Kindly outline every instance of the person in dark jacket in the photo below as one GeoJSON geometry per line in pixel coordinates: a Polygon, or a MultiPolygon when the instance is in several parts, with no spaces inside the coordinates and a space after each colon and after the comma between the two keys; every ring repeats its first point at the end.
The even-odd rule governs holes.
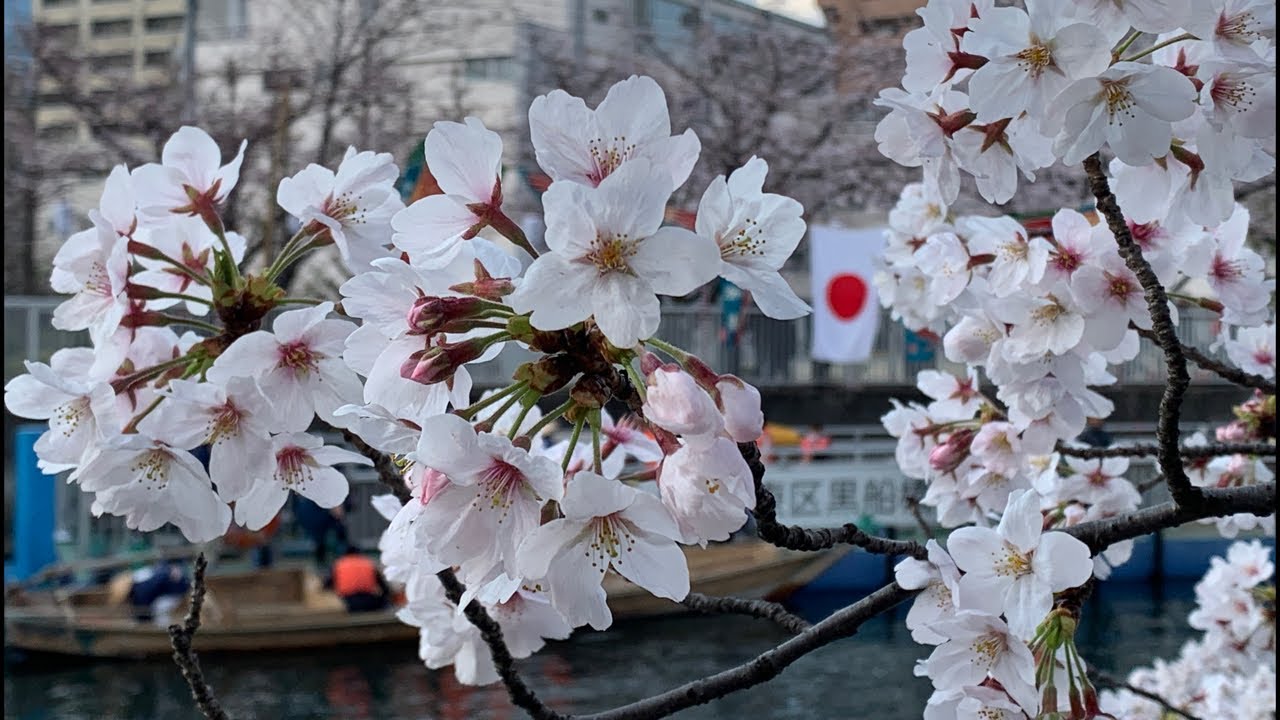
{"type": "Polygon", "coordinates": [[[168,625],[168,613],[179,605],[192,586],[182,564],[172,561],[158,563],[151,567],[142,569],[134,573],[128,595],[128,601],[132,607],[134,618],[141,622],[154,622],[161,625],[168,625]]]}
{"type": "Polygon", "coordinates": [[[1114,442],[1114,438],[1105,428],[1105,419],[1091,417],[1087,419],[1087,428],[1078,436],[1077,440],[1092,447],[1103,448],[1111,446],[1114,442]]]}

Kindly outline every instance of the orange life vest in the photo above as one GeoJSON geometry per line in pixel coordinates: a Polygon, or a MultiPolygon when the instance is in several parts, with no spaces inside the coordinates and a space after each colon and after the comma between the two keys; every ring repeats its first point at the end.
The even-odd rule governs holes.
{"type": "Polygon", "coordinates": [[[380,594],[381,590],[377,580],[377,571],[375,563],[370,559],[362,555],[344,555],[335,562],[333,568],[333,584],[334,590],[340,597],[347,597],[359,593],[380,594]]]}

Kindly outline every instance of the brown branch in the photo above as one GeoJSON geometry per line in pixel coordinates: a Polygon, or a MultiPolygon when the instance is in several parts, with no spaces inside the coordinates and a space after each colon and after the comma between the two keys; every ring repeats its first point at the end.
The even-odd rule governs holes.
{"type": "MultiPolygon", "coordinates": [[[[1204,445],[1185,445],[1178,449],[1179,456],[1186,458],[1203,458],[1238,454],[1253,455],[1273,455],[1276,449],[1276,445],[1269,443],[1234,443],[1211,443],[1204,445]]],[[[1100,448],[1089,447],[1085,448],[1071,446],[1059,443],[1056,451],[1063,455],[1089,459],[1123,457],[1141,457],[1158,455],[1161,451],[1160,446],[1148,443],[1100,448]]]]}
{"type": "Polygon", "coordinates": [[[724,613],[743,614],[771,621],[793,634],[799,634],[810,628],[812,624],[789,612],[780,604],[763,600],[753,600],[731,597],[719,597],[690,592],[682,602],[685,607],[698,612],[709,614],[724,613]]]}
{"type": "Polygon", "coordinates": [[[1164,483],[1164,479],[1162,475],[1157,474],[1156,476],[1142,483],[1135,486],[1139,494],[1143,494],[1152,489],[1164,483]]]}
{"type": "Polygon", "coordinates": [[[1174,705],[1164,698],[1156,693],[1139,688],[1096,668],[1091,664],[1087,664],[1086,669],[1098,684],[1107,687],[1126,690],[1134,694],[1156,703],[1168,711],[1188,720],[1201,720],[1200,718],[1174,705]]]}
{"type": "Polygon", "coordinates": [[[1170,314],[1167,294],[1131,234],[1108,182],[1098,153],[1094,153],[1083,161],[1090,188],[1096,200],[1098,212],[1104,217],[1116,241],[1117,247],[1128,268],[1134,273],[1144,290],[1156,342],[1164,352],[1167,371],[1167,379],[1158,410],[1156,434],[1160,450],[1156,458],[1175,502],[1182,504],[1195,502],[1202,492],[1192,485],[1179,456],[1179,423],[1182,401],[1190,382],[1186,359],[1170,314]]]}
{"type": "MultiPolygon", "coordinates": [[[[1267,394],[1276,394],[1276,383],[1260,375],[1249,373],[1223,362],[1213,359],[1193,346],[1182,344],[1182,351],[1186,358],[1201,368],[1209,371],[1234,384],[1259,390],[1267,394]]],[[[1135,329],[1143,337],[1156,342],[1154,331],[1140,328],[1135,329]]]]}
{"type": "Polygon", "coordinates": [[[787,667],[805,655],[836,640],[854,635],[863,623],[914,596],[918,591],[904,589],[893,583],[840,610],[791,639],[745,663],[730,669],[683,685],[663,693],[607,711],[581,716],[575,716],[575,720],[648,720],[667,716],[684,709],[706,703],[737,691],[763,683],[777,676],[787,667]]]}
{"type": "Polygon", "coordinates": [[[192,640],[201,623],[200,616],[206,592],[205,577],[207,562],[202,552],[195,560],[189,608],[183,623],[170,625],[168,629],[173,649],[173,658],[186,681],[196,705],[207,720],[228,720],[228,716],[222,709],[214,696],[212,689],[204,679],[197,656],[192,647],[192,640]]]}
{"type": "Polygon", "coordinates": [[[759,449],[754,442],[738,444],[740,452],[752,471],[756,494],[756,505],[753,513],[756,519],[758,536],[776,546],[794,550],[813,551],[831,548],[838,544],[850,544],[875,554],[904,555],[923,560],[928,556],[923,545],[914,541],[896,540],[870,535],[850,522],[838,528],[824,528],[814,529],[783,525],[776,520],[776,499],[763,484],[765,468],[760,459],[759,449]]]}
{"type": "MultiPolygon", "coordinates": [[[[514,659],[505,643],[500,625],[488,614],[479,601],[472,599],[463,610],[468,621],[480,631],[482,638],[490,650],[495,668],[513,703],[536,720],[567,720],[567,717],[547,707],[525,683],[514,667],[514,659]]],[[[436,573],[449,600],[457,605],[466,589],[450,568],[436,573]]]]}
{"type": "Polygon", "coordinates": [[[396,466],[390,456],[372,447],[361,438],[349,430],[343,429],[342,433],[344,438],[354,446],[358,452],[372,460],[381,482],[388,487],[402,504],[407,503],[412,496],[412,492],[406,482],[401,472],[396,466]]]}
{"type": "Polygon", "coordinates": [[[918,526],[924,534],[926,538],[934,538],[935,530],[927,520],[922,511],[921,497],[909,496],[905,499],[908,508],[918,526]]]}
{"type": "Polygon", "coordinates": [[[1175,502],[1168,502],[1110,518],[1082,523],[1063,530],[1086,544],[1095,555],[1111,545],[1124,540],[1132,539],[1197,520],[1246,513],[1264,517],[1275,513],[1275,482],[1240,487],[1204,489],[1197,499],[1181,505],[1175,502]]]}

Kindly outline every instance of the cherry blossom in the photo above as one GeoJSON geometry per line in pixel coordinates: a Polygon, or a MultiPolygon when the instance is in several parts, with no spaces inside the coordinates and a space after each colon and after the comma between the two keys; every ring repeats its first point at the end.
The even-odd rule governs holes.
{"type": "Polygon", "coordinates": [[[547,579],[552,604],[574,627],[586,623],[601,631],[613,622],[600,581],[609,568],[657,596],[680,601],[690,592],[687,562],[675,542],[681,535],[676,523],[658,498],[587,471],[580,471],[570,479],[560,506],[565,516],[542,525],[524,540],[518,552],[517,567],[521,576],[547,579]]]}
{"type": "Polygon", "coordinates": [[[118,235],[100,218],[93,227],[72,235],[53,258],[54,271],[51,280],[54,291],[73,295],[54,309],[52,323],[55,328],[71,331],[89,329],[92,340],[99,341],[113,334],[126,312],[127,302],[125,294],[129,273],[128,241],[118,235]]]}
{"type": "Polygon", "coordinates": [[[955,598],[958,592],[959,570],[950,556],[936,540],[930,539],[926,542],[928,561],[909,558],[894,566],[895,581],[906,590],[923,590],[916,597],[906,619],[906,623],[916,643],[936,645],[948,641],[946,637],[931,630],[932,625],[955,616],[955,598]]]}
{"type": "Polygon", "coordinates": [[[723,427],[724,419],[711,398],[697,383],[692,376],[676,367],[660,367],[648,375],[646,399],[643,406],[645,417],[651,422],[668,431],[688,438],[718,434],[723,427]]]}
{"type": "Polygon", "coordinates": [[[224,383],[234,377],[253,377],[274,408],[281,429],[295,432],[306,430],[315,414],[332,421],[334,410],[359,398],[361,394],[359,379],[340,359],[344,341],[355,327],[351,322],[327,318],[334,308],[330,301],[314,307],[283,312],[274,320],[273,332],[257,331],[241,336],[219,356],[206,375],[210,381],[224,383]]]}
{"type": "Polygon", "coordinates": [[[1242,328],[1237,331],[1234,338],[1225,342],[1225,348],[1228,358],[1238,367],[1247,372],[1270,378],[1276,377],[1276,335],[1275,322],[1266,324],[1251,328],[1242,328]]]}
{"type": "Polygon", "coordinates": [[[40,469],[51,474],[76,467],[101,434],[112,435],[120,429],[110,424],[116,415],[106,410],[114,406],[115,394],[104,380],[96,380],[89,374],[95,355],[90,348],[64,348],[53,354],[48,365],[29,361],[25,362],[27,372],[12,379],[5,386],[4,404],[8,411],[19,417],[49,421],[49,428],[36,440],[35,449],[40,469]],[[108,426],[100,431],[98,427],[99,420],[107,420],[108,426]]]}
{"type": "Polygon", "coordinates": [[[144,532],[152,531],[167,523],[173,523],[190,542],[199,543],[211,541],[225,533],[231,519],[231,509],[213,492],[209,476],[194,455],[156,440],[136,434],[117,436],[103,445],[98,453],[81,467],[78,475],[82,490],[97,493],[92,507],[95,515],[105,513],[124,516],[128,527],[144,532]]]}
{"type": "Polygon", "coordinates": [[[422,198],[397,214],[392,221],[395,232],[392,239],[398,248],[443,262],[449,260],[461,241],[473,238],[490,222],[506,220],[501,213],[502,193],[501,182],[502,142],[498,134],[486,128],[478,118],[469,117],[462,123],[440,121],[434,124],[425,141],[425,160],[443,193],[422,198]]]}
{"type": "Polygon", "coordinates": [[[784,320],[795,319],[811,312],[808,304],[799,298],[778,272],[806,233],[802,205],[790,198],[762,191],[768,167],[765,161],[753,156],[746,164],[731,173],[727,179],[722,175],[713,180],[703,195],[698,208],[695,227],[698,234],[714,241],[718,246],[722,262],[720,275],[751,294],[754,301],[766,316],[784,320]]]}
{"type": "Polygon", "coordinates": [[[168,139],[162,151],[160,164],[147,164],[135,169],[131,175],[137,200],[139,218],[150,224],[164,224],[176,213],[193,214],[205,214],[229,195],[238,182],[247,141],[242,141],[235,157],[225,165],[221,164],[221,153],[215,141],[202,129],[184,125],[168,139]]]}
{"type": "Polygon", "coordinates": [[[632,76],[612,86],[596,110],[588,109],[584,101],[559,89],[534,99],[529,111],[530,137],[538,164],[555,180],[597,186],[621,167],[636,159],[647,159],[658,174],[667,176],[670,190],[680,187],[688,177],[700,151],[700,143],[691,129],[672,137],[665,95],[656,82],[648,76],[632,76]]]}
{"type": "Polygon", "coordinates": [[[1039,496],[1036,492],[1014,491],[997,528],[968,527],[955,530],[948,539],[948,551],[965,574],[960,578],[958,603],[962,609],[972,605],[981,609],[992,596],[999,598],[999,606],[1008,619],[1011,633],[1029,640],[1051,608],[1053,593],[1083,584],[1092,574],[1093,567],[1087,546],[1075,538],[1060,532],[1042,533],[1043,520],[1039,507],[1039,496]]]}
{"type": "Polygon", "coordinates": [[[307,498],[323,509],[339,506],[348,494],[348,482],[345,476],[332,466],[340,464],[373,465],[372,461],[363,455],[345,449],[325,445],[321,438],[304,433],[282,433],[272,438],[273,461],[268,472],[253,476],[252,484],[247,493],[235,503],[235,521],[252,530],[257,530],[268,524],[282,508],[291,491],[307,498]]]}
{"type": "Polygon", "coordinates": [[[390,153],[359,152],[349,146],[336,172],[312,163],[292,177],[282,179],[277,189],[277,203],[305,227],[312,222],[327,230],[343,259],[354,272],[367,269],[372,260],[385,255],[388,229],[392,216],[404,208],[394,184],[400,174],[390,153]]]}
{"type": "Polygon", "coordinates": [[[551,251],[538,257],[526,271],[524,281],[507,300],[518,313],[531,312],[532,326],[544,330],[563,329],[593,316],[607,339],[617,347],[630,347],[656,332],[660,319],[658,294],[682,296],[717,275],[721,262],[714,243],[678,227],[661,227],[665,205],[672,190],[664,169],[638,157],[613,172],[594,188],[574,183],[555,183],[543,196],[546,221],[546,240],[551,251]]]}
{"type": "Polygon", "coordinates": [[[1036,715],[1039,705],[1034,677],[1035,661],[1027,645],[997,617],[976,612],[959,612],[954,618],[936,623],[932,628],[946,640],[939,644],[926,662],[926,669],[936,688],[945,690],[976,686],[990,676],[1029,714],[1036,715]]]}
{"type": "MultiPolygon", "coordinates": [[[[163,309],[182,303],[189,314],[200,316],[208,313],[213,296],[209,285],[196,281],[192,276],[209,278],[214,268],[214,251],[221,248],[220,241],[198,217],[176,216],[163,226],[152,229],[146,237],[145,244],[150,248],[181,264],[183,269],[179,269],[169,262],[150,258],[143,254],[138,255],[138,261],[145,269],[133,275],[130,282],[151,287],[164,292],[186,295],[206,301],[190,300],[184,302],[176,298],[157,298],[148,300],[148,308],[163,309]]],[[[232,261],[239,264],[243,259],[247,244],[245,238],[233,231],[224,234],[232,253],[232,261]]]]}
{"type": "Polygon", "coordinates": [[[687,544],[697,543],[705,548],[708,541],[723,541],[745,524],[748,511],[754,508],[756,501],[752,474],[733,441],[721,436],[707,444],[686,444],[665,459],[658,476],[658,484],[663,503],[675,519],[681,534],[680,541],[687,544]]]}

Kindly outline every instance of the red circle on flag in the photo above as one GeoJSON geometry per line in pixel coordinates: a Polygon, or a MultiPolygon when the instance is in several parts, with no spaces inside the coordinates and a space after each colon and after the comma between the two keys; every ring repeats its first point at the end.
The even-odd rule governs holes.
{"type": "Polygon", "coordinates": [[[826,292],[827,303],[834,315],[841,320],[848,320],[857,316],[863,309],[867,299],[868,289],[861,277],[848,273],[842,273],[834,276],[828,281],[826,292]]]}

